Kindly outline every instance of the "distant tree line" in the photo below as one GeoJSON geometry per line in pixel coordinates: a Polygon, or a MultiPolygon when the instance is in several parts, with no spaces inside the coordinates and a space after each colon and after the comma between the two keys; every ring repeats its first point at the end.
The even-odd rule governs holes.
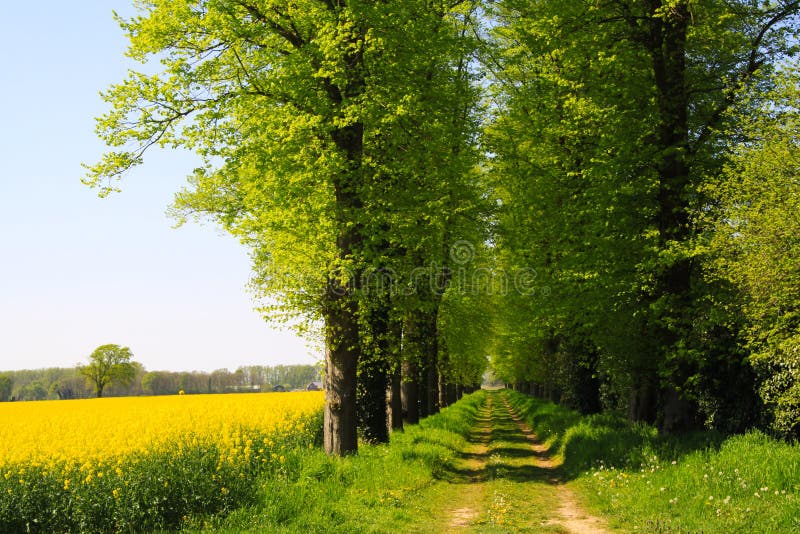
{"type": "MultiPolygon", "coordinates": [[[[108,397],[176,394],[181,390],[188,394],[213,393],[234,393],[239,392],[305,389],[311,381],[320,381],[320,369],[314,365],[242,366],[233,371],[224,368],[209,372],[196,371],[186,372],[164,371],[147,371],[139,362],[132,362],[133,376],[128,384],[112,382],[106,385],[102,395],[108,397]]],[[[15,400],[60,400],[96,397],[95,385],[82,373],[80,367],[70,368],[51,367],[42,369],[9,371],[0,373],[0,402],[15,400]]]]}

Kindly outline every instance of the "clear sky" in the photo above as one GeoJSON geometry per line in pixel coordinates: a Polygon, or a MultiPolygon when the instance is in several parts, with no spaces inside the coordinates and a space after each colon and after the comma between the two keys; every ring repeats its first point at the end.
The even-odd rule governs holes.
{"type": "Polygon", "coordinates": [[[81,182],[81,162],[94,162],[105,149],[94,133],[94,118],[107,109],[97,93],[122,78],[133,64],[124,55],[126,39],[112,17],[112,9],[124,15],[133,13],[132,0],[37,1],[5,3],[0,21],[0,110],[0,370],[76,365],[101,344],[114,343],[130,347],[136,359],[151,370],[206,370],[250,364],[313,363],[322,356],[290,332],[273,329],[253,310],[254,304],[246,289],[250,268],[246,249],[212,225],[189,224],[176,230],[164,212],[194,164],[191,154],[155,152],[122,183],[123,192],[102,200],[81,182]]]}

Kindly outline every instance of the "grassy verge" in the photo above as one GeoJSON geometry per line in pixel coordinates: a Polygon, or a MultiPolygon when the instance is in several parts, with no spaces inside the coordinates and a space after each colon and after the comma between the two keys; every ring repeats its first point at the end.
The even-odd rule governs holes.
{"type": "Polygon", "coordinates": [[[643,425],[629,425],[622,419],[606,415],[584,416],[549,403],[508,391],[509,401],[528,423],[563,458],[565,475],[574,481],[570,484],[585,496],[588,504],[622,530],[648,532],[704,532],[800,532],[800,447],[773,440],[758,431],[726,438],[708,432],[676,437],[659,436],[654,428],[643,425]]]}
{"type": "Polygon", "coordinates": [[[394,433],[388,445],[361,445],[358,455],[344,458],[328,457],[318,449],[289,451],[286,456],[286,469],[280,475],[268,474],[262,478],[260,494],[253,503],[224,516],[197,517],[184,527],[189,531],[239,532],[349,532],[401,532],[418,523],[420,516],[437,517],[436,500],[427,500],[421,497],[445,472],[459,451],[463,450],[478,409],[486,392],[477,392],[402,432],[394,433]]]}

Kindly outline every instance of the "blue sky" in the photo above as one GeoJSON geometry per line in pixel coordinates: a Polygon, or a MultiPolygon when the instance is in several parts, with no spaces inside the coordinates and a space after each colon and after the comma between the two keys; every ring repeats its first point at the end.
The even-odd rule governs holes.
{"type": "Polygon", "coordinates": [[[87,357],[96,346],[109,342],[131,347],[135,357],[149,369],[205,370],[249,364],[312,363],[321,357],[319,351],[287,331],[274,330],[253,310],[254,304],[246,289],[250,269],[246,249],[212,225],[190,224],[175,230],[164,212],[194,164],[191,154],[162,151],[153,153],[123,181],[121,192],[103,200],[79,181],[83,173],[80,163],[96,161],[105,148],[94,134],[94,118],[106,109],[97,92],[122,79],[128,67],[136,67],[123,54],[127,42],[112,17],[112,9],[124,15],[133,13],[132,0],[66,2],[47,0],[36,3],[13,2],[4,6],[0,24],[0,105],[3,113],[0,125],[0,370],[74,365],[87,357]]]}

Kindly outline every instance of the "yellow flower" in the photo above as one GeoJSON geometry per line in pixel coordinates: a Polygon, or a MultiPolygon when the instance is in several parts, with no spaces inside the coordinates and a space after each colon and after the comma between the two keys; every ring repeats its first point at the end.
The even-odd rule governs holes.
{"type": "Polygon", "coordinates": [[[147,397],[125,397],[69,401],[43,401],[35,403],[0,403],[0,464],[0,473],[7,481],[12,477],[24,480],[26,485],[36,483],[25,470],[38,464],[41,472],[58,473],[68,490],[70,485],[66,480],[89,483],[111,469],[121,479],[128,463],[136,464],[138,455],[151,451],[178,450],[182,447],[195,447],[213,444],[220,448],[220,470],[229,466],[237,468],[258,452],[260,456],[276,460],[280,457],[269,450],[280,445],[273,437],[288,432],[306,439],[311,432],[304,420],[322,410],[325,396],[320,392],[298,392],[257,395],[198,395],[147,397]]]}

